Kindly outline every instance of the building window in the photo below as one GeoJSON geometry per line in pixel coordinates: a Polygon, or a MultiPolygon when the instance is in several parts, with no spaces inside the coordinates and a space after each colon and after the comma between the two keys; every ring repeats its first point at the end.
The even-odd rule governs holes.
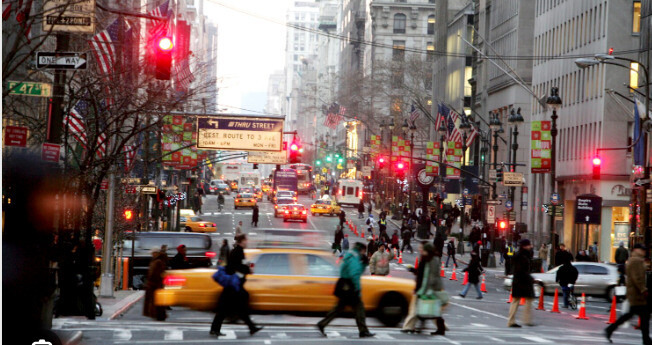
{"type": "Polygon", "coordinates": [[[635,62],[631,62],[630,65],[630,80],[629,85],[631,89],[637,89],[639,86],[639,64],[635,62]]]}
{"type": "Polygon", "coordinates": [[[393,33],[405,33],[406,31],[406,15],[401,13],[399,13],[394,15],[394,18],[393,33]]]}
{"type": "Polygon", "coordinates": [[[400,40],[402,41],[393,41],[393,45],[392,58],[393,61],[404,61],[405,49],[405,41],[400,40]]]}
{"type": "Polygon", "coordinates": [[[468,97],[472,96],[472,88],[470,83],[469,82],[470,79],[472,79],[472,75],[473,69],[472,67],[465,67],[464,82],[464,97],[468,97]]]}
{"type": "Polygon", "coordinates": [[[427,21],[427,34],[429,35],[433,35],[435,31],[435,22],[436,24],[435,16],[433,15],[429,15],[427,21]]]}
{"type": "Polygon", "coordinates": [[[636,0],[633,4],[633,21],[632,32],[635,33],[640,33],[641,15],[641,2],[636,0]]]}

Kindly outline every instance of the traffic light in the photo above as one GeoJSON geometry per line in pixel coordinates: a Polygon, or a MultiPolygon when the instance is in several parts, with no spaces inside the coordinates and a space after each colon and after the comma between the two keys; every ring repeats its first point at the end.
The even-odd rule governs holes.
{"type": "Polygon", "coordinates": [[[496,227],[499,232],[500,233],[504,233],[508,227],[508,221],[505,219],[497,219],[496,222],[496,227]]]}
{"type": "Polygon", "coordinates": [[[395,171],[398,178],[402,179],[405,177],[405,173],[407,169],[408,164],[402,161],[397,161],[395,165],[395,171]]]}
{"type": "Polygon", "coordinates": [[[497,169],[496,170],[496,182],[502,182],[503,180],[503,171],[502,167],[497,169]]]}
{"type": "Polygon", "coordinates": [[[601,163],[601,159],[600,157],[596,155],[592,160],[593,172],[592,171],[593,179],[595,180],[599,180],[601,172],[600,173],[601,163]]]}
{"type": "Polygon", "coordinates": [[[333,156],[329,155],[326,157],[326,161],[330,163],[331,161],[332,163],[332,157],[333,156]]]}
{"type": "Polygon", "coordinates": [[[340,164],[344,162],[344,158],[340,157],[338,159],[338,164],[340,164]]]}
{"type": "Polygon", "coordinates": [[[123,213],[124,217],[126,221],[132,221],[133,219],[133,211],[130,209],[125,209],[123,213]]]}
{"type": "Polygon", "coordinates": [[[170,80],[171,75],[172,53],[174,48],[174,44],[172,38],[167,36],[158,37],[154,40],[155,48],[154,46],[155,72],[154,74],[156,79],[163,80],[170,80]]]}
{"type": "Polygon", "coordinates": [[[383,169],[385,167],[386,159],[385,157],[380,156],[377,160],[377,168],[379,169],[383,169]]]}
{"type": "Polygon", "coordinates": [[[289,163],[301,163],[301,150],[300,143],[297,138],[293,138],[289,148],[289,163]]]}
{"type": "Polygon", "coordinates": [[[322,163],[321,160],[316,160],[315,163],[316,166],[321,166],[322,163]]]}

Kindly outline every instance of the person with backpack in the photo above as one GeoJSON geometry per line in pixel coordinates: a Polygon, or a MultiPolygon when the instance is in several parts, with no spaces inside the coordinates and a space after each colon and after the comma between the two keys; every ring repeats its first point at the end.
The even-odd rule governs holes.
{"type": "Polygon", "coordinates": [[[374,333],[370,333],[366,325],[365,316],[365,311],[361,296],[361,289],[360,278],[369,262],[366,255],[366,246],[362,243],[356,243],[353,250],[347,252],[340,267],[340,278],[336,285],[334,294],[338,298],[338,302],[328,314],[322,320],[317,323],[317,328],[322,335],[326,337],[325,328],[326,326],[349,306],[353,309],[360,338],[373,337],[374,333]]]}
{"type": "Polygon", "coordinates": [[[252,273],[250,266],[244,263],[245,259],[244,249],[247,247],[247,236],[244,234],[236,235],[234,248],[230,252],[226,267],[224,269],[224,273],[230,276],[237,276],[235,285],[231,284],[223,286],[223,290],[219,297],[217,312],[211,325],[210,334],[217,336],[225,336],[226,334],[221,333],[221,327],[224,319],[231,314],[236,314],[249,327],[250,335],[253,335],[264,328],[254,324],[249,315],[249,294],[244,288],[247,275],[252,273]]]}

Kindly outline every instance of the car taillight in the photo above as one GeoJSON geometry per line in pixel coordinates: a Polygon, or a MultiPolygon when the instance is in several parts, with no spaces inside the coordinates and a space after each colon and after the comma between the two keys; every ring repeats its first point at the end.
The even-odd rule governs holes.
{"type": "Polygon", "coordinates": [[[236,202],[240,202],[242,200],[236,199],[236,202]]]}
{"type": "Polygon", "coordinates": [[[169,275],[164,278],[163,282],[165,286],[184,286],[186,283],[186,278],[181,276],[180,276],[169,275]]]}
{"type": "Polygon", "coordinates": [[[278,207],[278,205],[274,205],[274,208],[277,209],[278,207]]]}
{"type": "Polygon", "coordinates": [[[287,210],[285,210],[285,214],[289,214],[289,211],[287,210]]]}
{"type": "Polygon", "coordinates": [[[205,254],[206,257],[212,258],[216,257],[216,253],[211,251],[207,251],[205,254]]]}
{"type": "Polygon", "coordinates": [[[254,202],[255,202],[255,199],[252,199],[249,201],[254,202]]]}
{"type": "Polygon", "coordinates": [[[206,227],[206,224],[202,223],[201,223],[197,226],[204,228],[202,227],[206,227]]]}
{"type": "Polygon", "coordinates": [[[343,195],[343,193],[341,189],[339,192],[340,195],[343,195]]]}
{"type": "Polygon", "coordinates": [[[305,209],[303,212],[302,210],[302,214],[305,214],[303,215],[307,214],[307,212],[305,209]]]}
{"type": "Polygon", "coordinates": [[[249,266],[251,270],[253,270],[255,266],[255,264],[253,263],[249,263],[249,266]]]}
{"type": "Polygon", "coordinates": [[[363,197],[363,194],[361,190],[358,194],[358,197],[361,198],[363,197]]]}
{"type": "Polygon", "coordinates": [[[214,223],[213,222],[212,227],[216,227],[216,224],[214,223]]]}
{"type": "Polygon", "coordinates": [[[297,197],[292,198],[295,200],[293,201],[297,201],[297,197]]]}

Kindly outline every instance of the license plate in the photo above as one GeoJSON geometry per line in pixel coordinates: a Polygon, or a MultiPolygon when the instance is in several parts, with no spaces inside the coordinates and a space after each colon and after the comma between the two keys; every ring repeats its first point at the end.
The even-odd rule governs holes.
{"type": "Polygon", "coordinates": [[[300,213],[298,212],[293,212],[294,215],[298,215],[300,213]]]}

